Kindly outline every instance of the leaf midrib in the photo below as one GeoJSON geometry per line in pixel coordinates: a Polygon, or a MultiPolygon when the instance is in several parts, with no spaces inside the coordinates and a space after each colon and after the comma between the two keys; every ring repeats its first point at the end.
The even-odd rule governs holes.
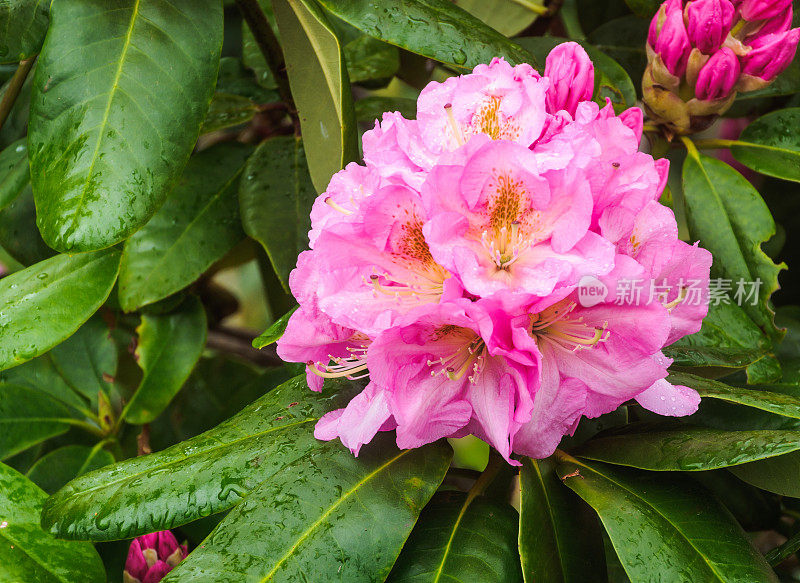
{"type": "Polygon", "coordinates": [[[271,571],[261,579],[261,583],[266,583],[288,559],[294,554],[296,550],[313,532],[329,516],[346,500],[355,493],[368,482],[405,455],[416,450],[408,449],[402,451],[397,455],[383,464],[359,481],[345,493],[333,504],[313,523],[300,535],[292,546],[275,564],[271,571]]]}

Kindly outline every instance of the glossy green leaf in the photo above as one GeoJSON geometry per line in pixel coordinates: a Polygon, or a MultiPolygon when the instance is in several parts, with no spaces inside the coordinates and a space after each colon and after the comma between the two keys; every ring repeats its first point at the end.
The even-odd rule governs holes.
{"type": "Polygon", "coordinates": [[[56,254],[43,240],[36,225],[36,212],[33,193],[29,182],[22,190],[16,198],[0,211],[0,244],[16,261],[25,266],[29,266],[49,258],[56,254]]]}
{"type": "Polygon", "coordinates": [[[796,129],[800,126],[800,108],[790,108],[772,112],[756,120],[743,131],[736,144],[731,147],[731,152],[738,161],[763,174],[794,181],[800,182],[800,138],[796,129]]]}
{"type": "MultiPolygon", "coordinates": [[[[616,109],[620,111],[633,106],[636,102],[636,90],[626,71],[613,59],[589,44],[581,43],[594,63],[595,67],[595,83],[594,98],[600,105],[605,105],[606,97],[610,98],[616,109]]],[[[551,50],[558,45],[568,41],[568,39],[553,37],[526,37],[517,39],[521,45],[535,55],[538,61],[543,63],[551,50]]]]}
{"type": "MultiPolygon", "coordinates": [[[[775,80],[766,87],[760,90],[739,94],[737,100],[741,101],[796,94],[800,89],[800,60],[795,59],[775,80]]],[[[797,13],[795,10],[795,22],[794,26],[797,26],[797,13]]]]}
{"type": "Polygon", "coordinates": [[[673,430],[654,430],[593,438],[574,451],[576,456],[589,459],[654,471],[694,471],[724,468],[800,450],[800,431],[777,430],[727,431],[705,428],[682,428],[673,430]]]}
{"type": "Polygon", "coordinates": [[[298,254],[308,247],[308,232],[310,228],[310,212],[316,193],[310,178],[302,145],[299,139],[292,137],[277,137],[263,142],[249,159],[239,189],[239,203],[244,231],[263,246],[284,288],[288,292],[288,275],[295,266],[298,254]]]}
{"type": "Polygon", "coordinates": [[[51,358],[51,354],[49,352],[13,368],[0,372],[0,383],[8,383],[30,388],[45,393],[67,405],[75,411],[88,411],[89,401],[67,383],[55,367],[51,358]]]}
{"type": "Polygon", "coordinates": [[[287,465],[309,452],[318,450],[323,444],[312,436],[314,425],[321,416],[331,410],[343,407],[364,385],[347,380],[328,383],[322,393],[311,393],[303,375],[283,384],[210,431],[154,454],[127,460],[76,479],[54,495],[47,503],[42,515],[43,525],[58,536],[71,539],[112,540],[127,538],[184,524],[229,508],[238,502],[251,490],[287,465]]]}
{"type": "Polygon", "coordinates": [[[28,164],[26,141],[22,139],[10,145],[0,153],[0,209],[5,207],[20,195],[25,188],[30,184],[30,175],[28,164]]]}
{"type": "Polygon", "coordinates": [[[117,276],[120,254],[115,248],[70,256],[59,255],[12,274],[0,280],[0,370],[22,363],[45,352],[71,335],[99,308],[109,295],[117,276]]]}
{"type": "Polygon", "coordinates": [[[73,335],[50,351],[49,355],[55,369],[68,385],[76,392],[84,396],[96,409],[99,392],[109,393],[117,370],[117,350],[108,326],[99,316],[94,316],[73,335]]]}
{"type": "Polygon", "coordinates": [[[759,488],[782,495],[796,498],[800,498],[800,452],[794,452],[785,455],[758,461],[731,468],[732,472],[739,478],[759,488]]]}
{"type": "Polygon", "coordinates": [[[398,111],[407,119],[416,119],[416,101],[408,98],[392,97],[371,96],[360,100],[355,103],[355,111],[358,122],[365,122],[371,125],[377,120],[381,119],[384,112],[389,112],[398,111]]]}
{"type": "Polygon", "coordinates": [[[342,46],[347,65],[350,83],[356,83],[373,80],[390,79],[398,69],[400,65],[399,52],[397,48],[372,37],[361,35],[342,46]]]}
{"type": "Polygon", "coordinates": [[[738,478],[731,472],[745,465],[725,470],[719,470],[693,473],[691,477],[712,493],[733,515],[746,531],[772,530],[780,520],[781,510],[778,497],[760,490],[738,478]]]}
{"type": "Polygon", "coordinates": [[[184,384],[201,355],[206,342],[207,324],[204,307],[196,297],[191,296],[175,311],[163,315],[142,314],[141,324],[137,328],[138,340],[135,354],[137,361],[143,372],[141,383],[121,414],[129,423],[142,424],[151,422],[162,412],[184,384]]]}
{"type": "Polygon", "coordinates": [[[387,583],[425,583],[430,582],[509,583],[522,582],[517,542],[519,516],[513,508],[506,503],[481,496],[476,497],[460,492],[449,491],[440,493],[426,506],[402,551],[388,579],[387,583]]]}
{"type": "Polygon", "coordinates": [[[775,223],[766,204],[751,183],[724,162],[701,154],[687,156],[683,169],[683,193],[687,214],[687,222],[691,239],[696,240],[713,254],[712,277],[732,280],[734,291],[738,282],[761,282],[756,306],[750,301],[744,301],[742,307],[749,317],[767,334],[776,340],[781,335],[773,323],[774,313],[768,304],[770,296],[778,287],[777,276],[784,265],[775,265],[760,247],[775,233],[775,223]]]}
{"type": "Polygon", "coordinates": [[[330,578],[351,583],[381,581],[385,579],[421,511],[443,479],[451,458],[451,448],[443,442],[416,449],[397,451],[392,434],[382,434],[363,447],[357,459],[338,441],[327,442],[284,466],[281,471],[268,478],[233,509],[197,550],[163,581],[190,581],[209,576],[220,583],[254,581],[301,581],[311,573],[328,573],[330,578]]]}
{"type": "Polygon", "coordinates": [[[39,51],[48,28],[48,14],[50,2],[43,0],[7,0],[0,3],[0,58],[0,63],[14,63],[36,55],[39,51]]]}
{"type": "Polygon", "coordinates": [[[598,27],[590,33],[589,40],[595,48],[612,58],[623,67],[634,82],[638,90],[641,86],[641,81],[647,62],[646,52],[645,48],[649,25],[649,21],[632,15],[627,15],[612,20],[598,27]]]}
{"type": "Polygon", "coordinates": [[[661,4],[660,0],[625,0],[626,4],[630,7],[631,11],[638,16],[649,19],[653,17],[661,4]]]}
{"type": "Polygon", "coordinates": [[[26,474],[28,478],[48,494],[52,494],[61,488],[72,479],[90,471],[112,464],[115,460],[110,453],[100,448],[75,445],[69,445],[55,450],[40,458],[30,469],[26,474]]]}
{"type": "Polygon", "coordinates": [[[60,251],[80,251],[107,247],[131,235],[153,215],[175,183],[193,148],[213,93],[222,40],[222,8],[219,0],[88,0],[53,2],[51,24],[35,73],[29,136],[30,161],[40,229],[47,244],[60,251]]]}
{"type": "Polygon", "coordinates": [[[359,157],[355,119],[349,78],[343,53],[338,38],[324,14],[315,3],[308,0],[274,0],[275,17],[280,29],[290,86],[298,110],[309,171],[314,185],[318,192],[324,191],[332,175],[359,157]]]}
{"type": "Polygon", "coordinates": [[[525,458],[520,473],[520,514],[519,547],[525,583],[577,583],[592,580],[605,570],[605,560],[603,555],[601,534],[596,516],[569,491],[557,476],[552,461],[525,458]]]}
{"type": "Polygon", "coordinates": [[[545,0],[531,0],[527,2],[516,2],[512,0],[456,0],[454,3],[502,34],[509,37],[515,36],[530,26],[538,18],[538,13],[524,5],[527,4],[541,8],[545,8],[545,0]]]}
{"type": "MultiPolygon", "coordinates": [[[[256,82],[262,87],[266,89],[273,90],[277,88],[277,83],[270,69],[252,32],[246,22],[242,22],[242,61],[244,65],[255,73],[256,82]]],[[[277,38],[280,39],[280,32],[278,31],[272,6],[271,0],[257,0],[271,27],[277,38]]]]}
{"type": "Polygon", "coordinates": [[[202,134],[237,126],[249,122],[258,112],[258,106],[249,98],[239,95],[216,92],[213,97],[201,129],[202,134]]]}
{"type": "Polygon", "coordinates": [[[584,462],[563,455],[556,469],[566,485],[592,506],[598,514],[631,581],[652,581],[654,574],[662,581],[720,582],[777,583],[777,578],[762,556],[752,547],[741,528],[727,510],[692,481],[681,476],[646,473],[595,463],[584,462]]]}
{"type": "Polygon", "coordinates": [[[223,143],[192,156],[177,187],[172,192],[165,203],[146,225],[125,243],[120,271],[119,298],[123,310],[131,311],[164,298],[191,284],[244,237],[239,220],[237,193],[240,179],[247,157],[252,151],[251,147],[236,143],[223,143]]]}
{"type": "Polygon", "coordinates": [[[518,45],[448,0],[382,0],[379,5],[372,0],[320,0],[321,4],[330,12],[367,34],[391,44],[459,69],[471,69],[481,63],[489,63],[493,57],[503,57],[512,64],[529,63],[539,69],[535,58],[518,45]]]}
{"type": "Polygon", "coordinates": [[[90,543],[60,541],[45,533],[39,526],[39,514],[47,495],[23,475],[0,463],[0,508],[2,512],[0,534],[0,580],[11,582],[40,583],[106,583],[106,576],[102,561],[90,543]]]}
{"type": "Polygon", "coordinates": [[[730,386],[720,382],[684,373],[673,373],[667,378],[670,383],[688,386],[696,390],[702,398],[712,398],[761,410],[786,417],[800,419],[800,398],[790,395],[766,391],[730,386]]]}
{"type": "Polygon", "coordinates": [[[258,337],[252,343],[255,348],[260,349],[275,342],[277,342],[284,333],[290,318],[297,308],[296,306],[289,312],[285,314],[278,319],[258,337]]]}
{"type": "Polygon", "coordinates": [[[68,431],[71,412],[63,404],[46,394],[26,387],[5,383],[0,385],[0,459],[5,459],[45,440],[68,431]]]}

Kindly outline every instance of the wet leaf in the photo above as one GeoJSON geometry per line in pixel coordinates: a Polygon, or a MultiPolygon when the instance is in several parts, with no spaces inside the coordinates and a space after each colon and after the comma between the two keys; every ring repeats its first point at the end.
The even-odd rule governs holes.
{"type": "Polygon", "coordinates": [[[71,256],[59,255],[12,274],[0,280],[0,335],[4,339],[0,346],[0,370],[14,366],[38,356],[64,340],[72,334],[99,308],[109,295],[116,278],[119,267],[119,253],[115,248],[71,256]]]}
{"type": "Polygon", "coordinates": [[[252,120],[258,111],[257,105],[249,98],[239,95],[217,92],[213,97],[209,109],[202,126],[200,133],[203,134],[244,124],[252,120]]]}
{"type": "Polygon", "coordinates": [[[350,83],[356,83],[373,80],[390,79],[400,67],[399,52],[397,48],[372,37],[362,35],[344,44],[343,51],[346,59],[350,83]]]}
{"type": "Polygon", "coordinates": [[[794,181],[800,182],[800,139],[797,129],[800,124],[800,108],[790,108],[769,113],[749,125],[742,133],[738,141],[745,143],[732,146],[730,150],[738,161],[763,174],[794,181]]]}
{"type": "Polygon", "coordinates": [[[53,364],[50,353],[46,353],[32,360],[7,370],[0,372],[0,382],[31,388],[47,394],[65,404],[75,411],[88,411],[88,400],[73,389],[63,378],[53,364]]]}
{"type": "Polygon", "coordinates": [[[0,30],[4,31],[0,38],[0,63],[14,63],[33,56],[39,52],[47,30],[49,21],[48,14],[50,2],[39,0],[12,0],[0,3],[0,30]]]}
{"type": "Polygon", "coordinates": [[[779,339],[781,334],[773,323],[774,313],[769,304],[769,298],[778,287],[777,276],[784,265],[775,265],[761,248],[761,244],[775,234],[775,224],[768,208],[756,189],[735,170],[723,162],[701,154],[688,156],[683,167],[683,192],[691,241],[698,241],[713,254],[712,277],[731,280],[734,292],[740,280],[745,283],[760,281],[757,303],[743,301],[742,309],[772,339],[779,339]]]}
{"type": "Polygon", "coordinates": [[[275,342],[277,342],[284,333],[290,318],[297,308],[296,306],[289,312],[283,315],[277,320],[259,336],[253,340],[253,347],[260,349],[275,342]]]}
{"type": "Polygon", "coordinates": [[[638,16],[649,19],[653,17],[661,4],[660,0],[625,0],[626,4],[630,7],[631,11],[638,16]]]}
{"type": "Polygon", "coordinates": [[[26,139],[22,139],[6,147],[0,154],[0,209],[5,207],[20,195],[25,188],[30,184],[30,175],[28,164],[26,139]]]}
{"type": "MultiPolygon", "coordinates": [[[[456,0],[454,3],[502,34],[509,37],[515,36],[530,26],[537,18],[538,14],[524,5],[513,0],[456,0]]],[[[529,0],[531,5],[544,8],[545,0],[529,0]]]]}
{"type": "Polygon", "coordinates": [[[601,533],[597,519],[593,512],[570,492],[558,478],[552,460],[536,460],[525,458],[520,473],[520,518],[519,547],[525,583],[575,583],[583,581],[590,581],[605,570],[601,533]]]}
{"type": "Polygon", "coordinates": [[[337,36],[324,14],[315,3],[308,0],[275,0],[273,5],[282,40],[290,86],[298,110],[309,171],[317,192],[324,192],[332,175],[359,157],[358,142],[350,85],[344,55],[337,36]]]}
{"type": "Polygon", "coordinates": [[[40,458],[30,469],[26,474],[28,478],[48,494],[52,494],[61,488],[72,479],[85,473],[112,464],[114,460],[110,453],[100,448],[75,445],[69,445],[55,450],[40,458]]]}
{"type": "Polygon", "coordinates": [[[800,450],[800,431],[777,430],[727,431],[704,428],[681,428],[673,430],[659,430],[643,432],[630,432],[624,434],[593,438],[574,451],[575,455],[589,459],[654,471],[694,471],[724,468],[800,450]]]}
{"type": "Polygon", "coordinates": [[[198,549],[163,581],[189,581],[208,576],[221,583],[240,581],[302,581],[306,573],[329,573],[331,578],[354,583],[385,580],[419,514],[444,478],[452,453],[448,445],[442,442],[415,449],[399,451],[394,444],[394,435],[384,433],[362,448],[358,459],[337,441],[326,442],[287,465],[264,481],[230,512],[198,549]]]}
{"type": "Polygon", "coordinates": [[[16,198],[0,211],[0,244],[9,254],[13,258],[24,266],[29,266],[49,258],[56,254],[43,240],[36,225],[36,210],[32,191],[29,181],[16,198]]]}
{"type": "Polygon", "coordinates": [[[148,223],[125,243],[120,271],[119,298],[123,310],[131,311],[162,299],[182,289],[196,280],[213,264],[244,238],[239,219],[237,193],[245,162],[252,151],[251,147],[235,143],[223,143],[192,156],[178,185],[161,208],[148,223]]]}
{"type": "Polygon", "coordinates": [[[468,581],[472,583],[522,583],[517,542],[519,516],[513,508],[506,503],[481,496],[473,497],[461,492],[450,491],[437,494],[423,510],[388,579],[387,583],[421,583],[441,581],[468,581]]]}
{"type": "Polygon", "coordinates": [[[40,229],[47,244],[60,251],[83,251],[108,247],[126,238],[149,220],[174,185],[194,145],[213,93],[222,40],[222,6],[215,0],[91,0],[79,2],[55,2],[51,11],[51,25],[35,72],[29,135],[30,160],[40,229]]]}
{"type": "Polygon", "coordinates": [[[261,243],[268,255],[271,263],[284,288],[288,292],[288,275],[295,266],[298,254],[308,247],[308,232],[310,228],[310,212],[316,193],[310,178],[301,141],[293,137],[277,137],[263,142],[249,159],[239,189],[239,203],[244,230],[251,237],[261,243]]]}
{"type": "Polygon", "coordinates": [[[177,310],[166,314],[142,314],[141,324],[137,328],[138,340],[135,354],[137,361],[143,372],[141,383],[121,414],[129,423],[142,424],[151,422],[162,412],[184,384],[201,355],[206,342],[207,325],[204,307],[196,297],[190,295],[177,310]]]}
{"type": "Polygon", "coordinates": [[[63,583],[74,582],[105,583],[106,576],[102,561],[90,543],[61,541],[44,532],[39,525],[39,514],[47,495],[32,482],[8,466],[0,464],[0,507],[2,511],[0,534],[0,580],[12,582],[63,583]]]}
{"type": "Polygon", "coordinates": [[[800,452],[795,452],[784,455],[754,462],[731,468],[731,471],[739,478],[759,488],[782,495],[796,498],[800,497],[800,452]]]}
{"type": "Polygon", "coordinates": [[[651,581],[654,573],[663,581],[696,581],[728,583],[734,581],[746,581],[750,583],[777,583],[777,578],[764,559],[750,544],[741,528],[727,510],[692,481],[678,475],[653,474],[582,461],[563,455],[556,468],[565,484],[593,507],[598,514],[631,581],[651,581]]]}
{"type": "Polygon", "coordinates": [[[157,453],[124,461],[73,480],[48,501],[42,515],[43,526],[63,538],[103,541],[128,538],[184,524],[229,508],[240,501],[248,492],[295,460],[321,447],[323,443],[313,437],[313,426],[324,413],[344,406],[364,385],[346,380],[328,383],[321,394],[310,392],[303,374],[281,385],[213,429],[157,453]]]}
{"type": "Polygon", "coordinates": [[[481,63],[489,63],[493,57],[503,57],[512,64],[529,63],[538,69],[536,59],[521,47],[464,10],[460,9],[448,0],[382,0],[379,4],[372,0],[319,0],[325,9],[367,34],[386,42],[459,69],[471,69],[481,63]]]}
{"type": "Polygon", "coordinates": [[[22,386],[3,383],[0,387],[0,460],[5,459],[49,438],[62,434],[69,430],[70,410],[65,406],[45,393],[22,386]]]}

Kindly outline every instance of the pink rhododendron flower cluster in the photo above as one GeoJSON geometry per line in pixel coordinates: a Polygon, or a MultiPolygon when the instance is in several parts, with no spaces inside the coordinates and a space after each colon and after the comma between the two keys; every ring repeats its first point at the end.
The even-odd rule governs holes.
{"type": "Polygon", "coordinates": [[[602,108],[590,100],[594,83],[593,65],[579,44],[565,43],[550,52],[543,76],[526,64],[513,67],[499,58],[469,74],[429,84],[420,94],[416,121],[391,112],[362,137],[365,165],[350,164],[333,178],[327,191],[318,198],[312,210],[311,250],[302,254],[289,282],[300,304],[277,347],[282,359],[307,363],[309,387],[319,391],[325,377],[369,377],[369,385],[344,408],[325,415],[316,426],[315,436],[326,441],[337,437],[356,454],[380,430],[395,430],[399,448],[414,448],[441,438],[473,434],[487,441],[510,461],[512,452],[541,458],[552,454],[563,435],[573,432],[581,416],[594,417],[612,411],[631,398],[660,415],[685,415],[696,411],[700,398],[691,388],[671,386],[665,379],[669,362],[661,348],[699,329],[706,313],[710,253],[680,240],[673,212],[657,202],[667,180],[668,163],[638,151],[643,115],[636,107],[616,116],[610,104],[602,108]],[[658,293],[643,292],[636,302],[619,303],[614,291],[629,282],[640,282],[658,293]],[[580,284],[588,279],[611,292],[588,303],[580,300],[580,284]],[[686,302],[690,280],[700,295],[686,302]]]}

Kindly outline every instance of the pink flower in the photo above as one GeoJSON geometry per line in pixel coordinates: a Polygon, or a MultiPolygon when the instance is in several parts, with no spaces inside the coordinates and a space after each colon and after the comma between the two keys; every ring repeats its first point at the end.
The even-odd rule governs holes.
{"type": "Polygon", "coordinates": [[[744,74],[770,81],[774,79],[789,66],[794,58],[800,41],[800,28],[778,33],[760,36],[750,43],[751,50],[742,60],[744,74]]]}
{"type": "Polygon", "coordinates": [[[743,0],[740,4],[739,9],[743,18],[749,21],[754,21],[768,19],[776,16],[783,12],[792,5],[792,0],[743,0]]]}
{"type": "Polygon", "coordinates": [[[713,100],[724,99],[730,95],[739,79],[741,70],[738,58],[731,49],[725,47],[713,54],[708,61],[700,70],[696,86],[696,96],[702,100],[713,100]]]}
{"type": "Polygon", "coordinates": [[[685,9],[688,36],[692,44],[705,54],[711,54],[719,49],[725,40],[732,27],[736,10],[729,0],[692,0],[685,9]]]}
{"type": "Polygon", "coordinates": [[[590,100],[594,91],[594,67],[585,50],[575,42],[567,42],[559,45],[552,50],[546,59],[545,76],[550,82],[546,95],[547,111],[552,114],[565,109],[573,118],[579,102],[590,100]]]}
{"type": "Polygon", "coordinates": [[[689,37],[684,22],[682,4],[681,0],[667,1],[664,5],[663,17],[660,12],[655,19],[663,18],[663,24],[659,27],[651,27],[652,48],[661,58],[667,69],[676,77],[681,77],[685,72],[691,48],[689,37]]]}
{"type": "Polygon", "coordinates": [[[752,35],[748,37],[747,42],[751,42],[755,38],[769,34],[782,33],[790,29],[793,21],[793,10],[790,4],[783,12],[763,22],[762,26],[752,35]]]}
{"type": "Polygon", "coordinates": [[[123,575],[124,583],[157,583],[179,563],[187,556],[187,549],[185,545],[179,545],[173,534],[168,530],[137,537],[131,543],[123,575]]]}

